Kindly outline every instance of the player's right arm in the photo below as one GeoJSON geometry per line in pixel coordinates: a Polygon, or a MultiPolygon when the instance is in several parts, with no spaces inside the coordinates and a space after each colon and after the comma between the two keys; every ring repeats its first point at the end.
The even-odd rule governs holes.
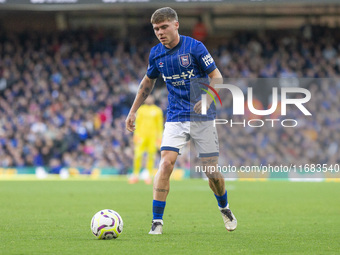
{"type": "Polygon", "coordinates": [[[151,92],[154,86],[156,79],[152,79],[147,76],[149,75],[145,75],[139,86],[139,88],[132,106],[125,122],[126,126],[126,129],[132,133],[135,129],[136,112],[151,92]]]}

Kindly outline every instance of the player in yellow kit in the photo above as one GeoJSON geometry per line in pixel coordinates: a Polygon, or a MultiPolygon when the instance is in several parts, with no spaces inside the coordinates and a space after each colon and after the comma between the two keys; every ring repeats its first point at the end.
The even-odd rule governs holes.
{"type": "Polygon", "coordinates": [[[134,139],[135,149],[134,160],[133,173],[129,179],[129,183],[132,184],[137,183],[140,170],[141,170],[143,157],[145,152],[147,153],[147,159],[146,168],[149,172],[149,177],[145,179],[145,183],[149,184],[153,183],[151,177],[155,162],[155,158],[157,150],[161,144],[163,129],[163,114],[162,109],[154,104],[154,99],[151,95],[145,100],[145,104],[141,106],[137,112],[136,119],[135,123],[136,129],[134,133],[134,139]]]}

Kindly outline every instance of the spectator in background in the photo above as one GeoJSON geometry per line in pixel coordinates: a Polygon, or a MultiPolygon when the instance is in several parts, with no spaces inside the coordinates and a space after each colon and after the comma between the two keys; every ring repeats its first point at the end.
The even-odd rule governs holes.
{"type": "Polygon", "coordinates": [[[195,25],[193,29],[192,36],[195,39],[204,43],[208,35],[208,32],[206,27],[202,20],[201,16],[198,17],[198,21],[195,25]]]}

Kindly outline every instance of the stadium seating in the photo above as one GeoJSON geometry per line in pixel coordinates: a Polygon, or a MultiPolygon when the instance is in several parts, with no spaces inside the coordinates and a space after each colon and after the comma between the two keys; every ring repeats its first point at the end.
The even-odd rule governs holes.
{"type": "MultiPolygon", "coordinates": [[[[138,85],[146,70],[149,51],[153,44],[147,41],[136,44],[134,41],[117,42],[108,35],[99,36],[94,32],[80,30],[63,32],[45,33],[26,32],[22,33],[1,32],[0,40],[0,167],[40,166],[44,165],[56,172],[64,166],[69,167],[77,166],[89,171],[94,167],[114,166],[123,174],[131,167],[133,151],[132,135],[125,131],[125,119],[134,98],[138,85]]],[[[340,113],[339,104],[329,105],[340,100],[340,83],[322,84],[316,82],[308,86],[315,96],[308,106],[318,114],[311,120],[294,112],[290,113],[300,119],[302,124],[293,132],[286,128],[238,128],[228,129],[219,127],[221,161],[235,165],[261,163],[281,164],[285,162],[340,162],[340,133],[331,131],[340,129],[340,113]]],[[[282,77],[303,78],[333,78],[340,75],[340,47],[331,28],[312,28],[312,39],[307,39],[300,33],[264,31],[258,33],[238,32],[226,41],[219,42],[218,46],[210,49],[208,40],[207,45],[224,77],[229,78],[278,78],[282,77]]],[[[166,92],[164,86],[156,86],[155,93],[162,110],[166,111],[166,92]]],[[[177,167],[188,167],[187,149],[184,155],[177,163],[177,167]]],[[[270,102],[262,94],[256,95],[266,108],[270,102]]],[[[226,97],[224,105],[230,104],[226,97]]]]}

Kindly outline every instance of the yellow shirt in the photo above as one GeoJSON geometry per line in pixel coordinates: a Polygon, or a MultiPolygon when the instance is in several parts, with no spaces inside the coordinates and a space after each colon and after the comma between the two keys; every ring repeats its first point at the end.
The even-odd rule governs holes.
{"type": "Polygon", "coordinates": [[[136,128],[134,134],[139,137],[150,137],[154,139],[160,139],[162,138],[163,128],[163,113],[161,108],[155,105],[147,105],[145,104],[141,106],[137,112],[135,124],[136,128]]]}

